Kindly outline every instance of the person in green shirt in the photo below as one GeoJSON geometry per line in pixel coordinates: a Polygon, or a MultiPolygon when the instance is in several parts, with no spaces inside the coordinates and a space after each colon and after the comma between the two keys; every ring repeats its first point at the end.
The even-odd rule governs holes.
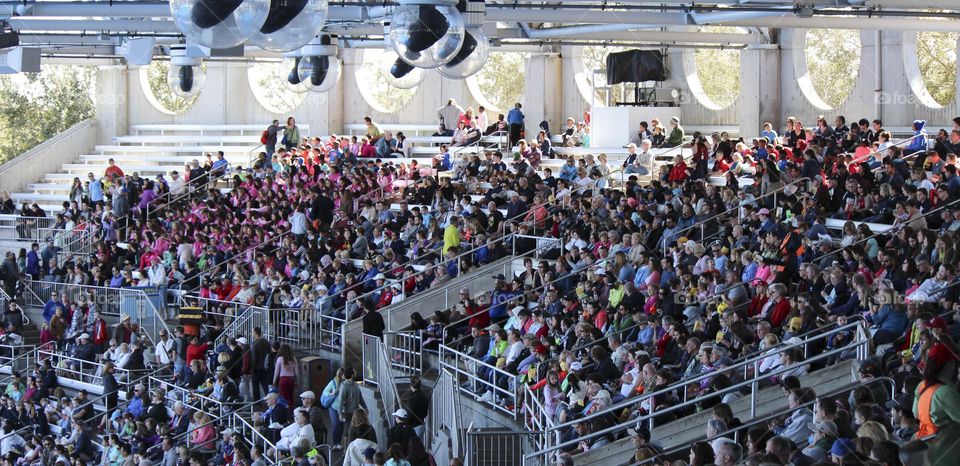
{"type": "Polygon", "coordinates": [[[283,129],[282,145],[288,150],[298,145],[300,140],[300,134],[294,118],[292,116],[288,118],[286,125],[283,129]]]}
{"type": "Polygon", "coordinates": [[[680,125],[680,121],[679,117],[672,117],[669,124],[671,129],[666,141],[662,147],[669,148],[680,146],[683,142],[684,136],[684,130],[680,125]]]}
{"type": "Polygon", "coordinates": [[[367,135],[369,139],[371,144],[375,143],[383,134],[381,129],[377,124],[373,122],[371,117],[367,116],[363,118],[367,128],[367,135]]]}

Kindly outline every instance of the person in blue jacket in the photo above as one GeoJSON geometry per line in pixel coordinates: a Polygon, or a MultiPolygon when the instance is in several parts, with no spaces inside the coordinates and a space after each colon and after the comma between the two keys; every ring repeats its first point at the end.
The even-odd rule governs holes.
{"type": "Polygon", "coordinates": [[[39,279],[41,272],[41,267],[39,251],[39,243],[33,243],[30,250],[27,255],[26,266],[25,272],[35,280],[39,279]]]}
{"type": "Polygon", "coordinates": [[[918,120],[913,121],[914,137],[904,149],[904,153],[905,155],[920,151],[927,150],[927,133],[925,129],[925,120],[918,120]]]}
{"type": "Polygon", "coordinates": [[[882,292],[875,296],[871,304],[871,308],[874,312],[871,318],[873,325],[873,342],[875,346],[879,346],[893,342],[901,336],[905,331],[910,322],[906,312],[898,307],[897,303],[893,301],[897,297],[891,293],[886,292],[882,292]]]}

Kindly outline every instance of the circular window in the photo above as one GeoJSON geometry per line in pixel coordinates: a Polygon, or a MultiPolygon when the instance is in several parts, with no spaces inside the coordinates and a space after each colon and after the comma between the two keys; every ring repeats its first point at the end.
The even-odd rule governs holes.
{"type": "Polygon", "coordinates": [[[960,38],[960,33],[923,31],[918,33],[904,33],[902,38],[905,69],[911,87],[918,100],[927,107],[938,109],[953,103],[956,97],[957,66],[957,43],[960,38]]]}
{"type": "MultiPolygon", "coordinates": [[[[691,51],[689,49],[684,52],[684,68],[687,72],[686,79],[692,93],[702,105],[712,110],[720,110],[732,105],[740,94],[741,62],[740,50],[735,48],[699,48],[691,51]]],[[[699,27],[697,32],[710,33],[744,34],[748,32],[744,28],[716,26],[699,27]]]]}
{"type": "Polygon", "coordinates": [[[387,75],[388,71],[383,63],[384,50],[378,49],[365,49],[363,53],[363,64],[357,68],[356,77],[360,93],[368,103],[376,110],[383,113],[392,113],[402,109],[414,96],[419,86],[415,86],[408,89],[401,89],[390,85],[390,79],[387,75]]]}
{"type": "Polygon", "coordinates": [[[139,71],[141,86],[148,101],[158,110],[166,114],[176,115],[184,112],[191,107],[198,97],[183,98],[173,93],[168,84],[167,75],[170,65],[169,61],[153,60],[149,66],[141,67],[139,71]]]}
{"type": "Polygon", "coordinates": [[[839,107],[853,91],[859,71],[861,55],[861,47],[860,32],[856,30],[826,29],[808,29],[805,34],[804,45],[805,70],[799,73],[798,83],[802,91],[811,103],[819,109],[828,110],[839,107]]]}
{"type": "Polygon", "coordinates": [[[467,85],[475,99],[488,110],[494,112],[500,112],[512,108],[522,97],[525,85],[527,54],[520,52],[492,52],[489,56],[487,61],[477,74],[467,78],[467,85]]]}
{"type": "Polygon", "coordinates": [[[624,87],[619,85],[607,86],[606,81],[606,58],[607,54],[621,52],[629,48],[622,46],[586,46],[581,49],[580,69],[575,73],[575,81],[582,97],[587,101],[598,107],[606,106],[606,101],[615,102],[623,101],[623,95],[624,87]]]}
{"type": "Polygon", "coordinates": [[[292,65],[293,61],[285,62],[255,62],[248,69],[248,79],[252,93],[261,106],[273,113],[284,114],[298,107],[304,100],[307,94],[306,92],[296,92],[292,90],[284,83],[291,69],[287,67],[292,65]]]}

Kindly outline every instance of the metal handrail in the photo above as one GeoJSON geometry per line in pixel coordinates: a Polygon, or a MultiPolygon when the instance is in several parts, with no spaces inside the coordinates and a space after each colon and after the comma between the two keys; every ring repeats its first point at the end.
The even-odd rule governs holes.
{"type": "MultiPolygon", "coordinates": [[[[490,247],[499,242],[504,242],[513,235],[491,239],[486,243],[461,253],[453,258],[441,261],[440,265],[450,262],[456,261],[458,268],[458,273],[462,271],[460,265],[463,258],[471,256],[481,249],[490,247]]],[[[351,302],[361,302],[371,297],[392,285],[385,283],[382,287],[376,288],[354,298],[351,302]]],[[[406,280],[427,274],[431,270],[429,267],[401,280],[406,280]]],[[[349,307],[351,301],[345,300],[345,307],[349,307]]],[[[432,249],[430,253],[424,254],[424,256],[436,253],[432,249]]],[[[400,291],[406,295],[405,291],[400,291]]]]}
{"type": "MultiPolygon", "coordinates": [[[[730,438],[732,435],[735,439],[740,432],[745,432],[755,425],[765,425],[770,421],[787,415],[796,410],[802,408],[811,408],[815,406],[824,398],[832,398],[850,390],[852,390],[848,387],[834,390],[826,394],[818,394],[815,400],[806,402],[802,402],[795,408],[787,408],[786,410],[773,413],[759,418],[755,418],[737,427],[730,428],[711,437],[705,436],[698,441],[705,441],[709,442],[715,439],[722,438],[730,438]]],[[[660,453],[658,457],[669,456],[690,448],[691,441],[681,445],[679,445],[660,453]]],[[[895,393],[895,381],[889,377],[877,377],[869,381],[862,382],[862,386],[880,382],[889,383],[891,387],[891,393],[895,393]]],[[[629,463],[629,466],[639,466],[649,464],[657,461],[657,458],[649,458],[638,462],[629,463]]]]}
{"type": "MultiPolygon", "coordinates": [[[[256,250],[273,241],[281,240],[277,247],[272,248],[270,251],[275,251],[282,246],[282,239],[286,236],[292,233],[292,230],[287,230],[278,235],[269,236],[262,241],[234,255],[233,258],[241,257],[251,252],[256,254],[256,250]]],[[[227,263],[227,260],[206,270],[201,270],[190,276],[179,280],[179,283],[182,288],[182,284],[190,281],[205,274],[212,274],[219,270],[223,264],[227,263]]],[[[198,287],[188,290],[187,293],[193,292],[201,288],[199,285],[198,287]]]]}
{"type": "Polygon", "coordinates": [[[210,178],[210,172],[205,172],[204,176],[187,182],[176,195],[171,191],[164,194],[156,199],[147,206],[147,218],[156,213],[165,209],[171,205],[200,191],[199,186],[201,184],[205,187],[209,185],[214,185],[228,176],[234,174],[229,170],[224,170],[224,172],[213,178],[210,178]],[[168,197],[167,201],[161,204],[156,201],[168,197]]]}
{"type": "MultiPolygon", "coordinates": [[[[881,231],[853,242],[845,248],[836,249],[817,256],[809,261],[810,264],[843,251],[851,246],[862,243],[889,234],[898,228],[902,228],[903,224],[898,225],[890,225],[890,228],[881,231]]],[[[931,210],[922,214],[919,218],[926,218],[929,216],[956,204],[960,203],[960,198],[945,204],[942,204],[931,210]]]]}
{"type": "MultiPolygon", "coordinates": [[[[678,238],[685,235],[683,233],[699,227],[701,230],[701,239],[705,233],[703,231],[706,223],[720,217],[729,215],[734,211],[723,211],[702,220],[698,220],[695,224],[670,234],[670,236],[678,238]]],[[[776,195],[780,192],[784,191],[787,187],[792,186],[798,183],[811,181],[808,177],[801,177],[775,190],[771,191],[753,199],[750,203],[755,203],[770,196],[774,196],[774,203],[776,203],[776,195]]],[[[665,256],[667,252],[669,238],[663,237],[663,255],[665,256]]],[[[739,202],[736,212],[740,212],[744,202],[739,202]]]]}
{"type": "MultiPolygon", "coordinates": [[[[758,355],[732,365],[724,367],[723,370],[698,375],[688,379],[682,380],[683,386],[709,379],[724,371],[728,371],[759,362],[767,357],[776,356],[794,348],[801,347],[800,343],[778,348],[771,352],[758,355]]],[[[604,410],[593,414],[587,417],[576,420],[558,424],[557,428],[569,427],[579,422],[601,416],[636,405],[640,400],[629,398],[610,406],[604,410]]],[[[826,339],[839,332],[859,328],[861,322],[854,322],[817,336],[803,343],[809,343],[813,340],[826,339]]],[[[652,398],[659,395],[667,394],[675,390],[678,383],[655,392],[641,394],[642,399],[652,398]]],[[[761,375],[755,374],[754,380],[767,379],[778,371],[772,371],[761,375]]],[[[783,372],[782,370],[787,368],[782,367],[777,370],[783,372]]],[[[809,364],[809,359],[802,363],[809,364]]]]}
{"type": "MultiPolygon", "coordinates": [[[[532,254],[536,254],[544,249],[552,249],[558,242],[562,248],[562,242],[559,238],[539,237],[535,237],[542,239],[550,239],[551,243],[541,246],[537,246],[532,250],[519,255],[510,256],[512,260],[520,259],[532,254]]],[[[440,294],[447,295],[451,287],[446,287],[432,288],[416,294],[412,296],[416,298],[421,298],[433,296],[440,294]]],[[[449,324],[444,327],[443,339],[446,339],[446,329],[453,324],[449,324]]],[[[528,235],[513,234],[508,236],[523,237],[531,237],[528,235]]],[[[389,318],[390,316],[388,313],[388,328],[392,328],[389,318]]],[[[511,264],[507,264],[504,267],[504,271],[511,264]]],[[[445,303],[444,308],[449,307],[449,303],[445,303]]],[[[459,321],[468,320],[469,316],[459,321]]],[[[402,305],[402,302],[397,305],[402,305]]]]}
{"type": "Polygon", "coordinates": [[[861,161],[866,160],[879,154],[881,154],[891,147],[898,147],[905,143],[909,142],[919,137],[925,136],[922,134],[918,134],[891,144],[890,146],[881,150],[872,151],[868,153],[853,159],[850,163],[858,163],[861,161]]]}
{"type": "MultiPolygon", "coordinates": [[[[135,287],[116,288],[66,283],[52,282],[41,280],[27,280],[27,285],[35,283],[42,287],[55,288],[65,288],[68,290],[80,289],[78,290],[101,290],[101,292],[123,293],[131,293],[138,296],[138,302],[142,302],[146,304],[153,313],[154,323],[158,322],[169,334],[170,330],[164,317],[142,289],[135,287]]],[[[46,302],[38,296],[29,286],[24,287],[34,296],[38,303],[46,302]]],[[[154,336],[147,332],[143,332],[151,342],[155,344],[154,336]]],[[[136,318],[140,319],[139,314],[136,318]]]]}
{"type": "MultiPolygon", "coordinates": [[[[712,396],[721,396],[728,393],[735,393],[745,388],[751,387],[751,416],[755,416],[756,404],[756,395],[759,390],[759,383],[763,380],[767,380],[771,377],[782,374],[794,369],[799,365],[810,365],[811,363],[837,356],[854,349],[858,351],[858,358],[869,352],[860,348],[870,344],[870,339],[865,337],[862,327],[858,327],[857,337],[845,346],[823,353],[814,356],[792,366],[782,367],[770,372],[739,383],[710,394],[712,396]]],[[[576,444],[584,439],[602,436],[622,431],[643,421],[648,421],[651,429],[655,417],[695,405],[700,399],[693,399],[659,410],[651,409],[649,413],[627,422],[618,424],[583,436],[575,439],[569,440],[525,456],[527,458],[534,458],[576,444]]],[[[558,424],[553,430],[558,430],[579,423],[606,416],[618,409],[624,409],[625,403],[620,403],[576,420],[558,424]]],[[[667,388],[624,401],[632,401],[626,405],[634,405],[648,399],[652,401],[655,396],[667,394],[674,391],[678,388],[678,384],[673,384],[667,388]]],[[[720,370],[706,374],[690,380],[694,381],[715,376],[723,371],[720,370]]],[[[544,433],[549,435],[549,430],[544,433]]]]}

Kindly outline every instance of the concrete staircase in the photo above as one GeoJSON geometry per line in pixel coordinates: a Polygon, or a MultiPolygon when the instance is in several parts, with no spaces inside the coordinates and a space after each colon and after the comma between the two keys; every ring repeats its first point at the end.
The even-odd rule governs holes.
{"type": "MultiPolygon", "coordinates": [[[[707,421],[711,418],[712,412],[708,410],[691,415],[661,426],[655,426],[651,434],[651,441],[658,443],[666,450],[679,446],[690,444],[704,437],[707,421]]],[[[814,388],[817,393],[827,393],[853,386],[856,382],[855,374],[857,365],[855,360],[846,360],[800,378],[802,386],[814,388]]],[[[778,385],[761,389],[757,396],[756,415],[751,417],[749,396],[742,397],[730,404],[735,416],[745,423],[752,419],[769,415],[787,408],[787,402],[782,389],[778,385]]],[[[597,466],[623,463],[630,455],[634,448],[631,438],[623,438],[600,449],[575,456],[576,466],[597,466]]]]}
{"type": "MultiPolygon", "coordinates": [[[[169,172],[175,170],[182,172],[185,164],[195,159],[203,163],[205,159],[204,154],[223,151],[227,160],[233,165],[248,166],[252,153],[260,147],[260,134],[265,125],[135,125],[130,128],[132,134],[116,137],[95,147],[93,153],[80,155],[78,160],[62,165],[57,173],[49,173],[35,183],[28,184],[22,192],[11,193],[11,198],[20,206],[23,202],[36,203],[49,213],[61,211],[63,202],[67,200],[72,182],[77,177],[87,182],[87,173],[93,173],[99,177],[103,175],[109,159],[113,158],[118,166],[127,174],[137,173],[144,178],[153,178],[160,173],[169,179],[169,172]]],[[[301,128],[302,134],[306,134],[306,128],[301,128]]]]}

